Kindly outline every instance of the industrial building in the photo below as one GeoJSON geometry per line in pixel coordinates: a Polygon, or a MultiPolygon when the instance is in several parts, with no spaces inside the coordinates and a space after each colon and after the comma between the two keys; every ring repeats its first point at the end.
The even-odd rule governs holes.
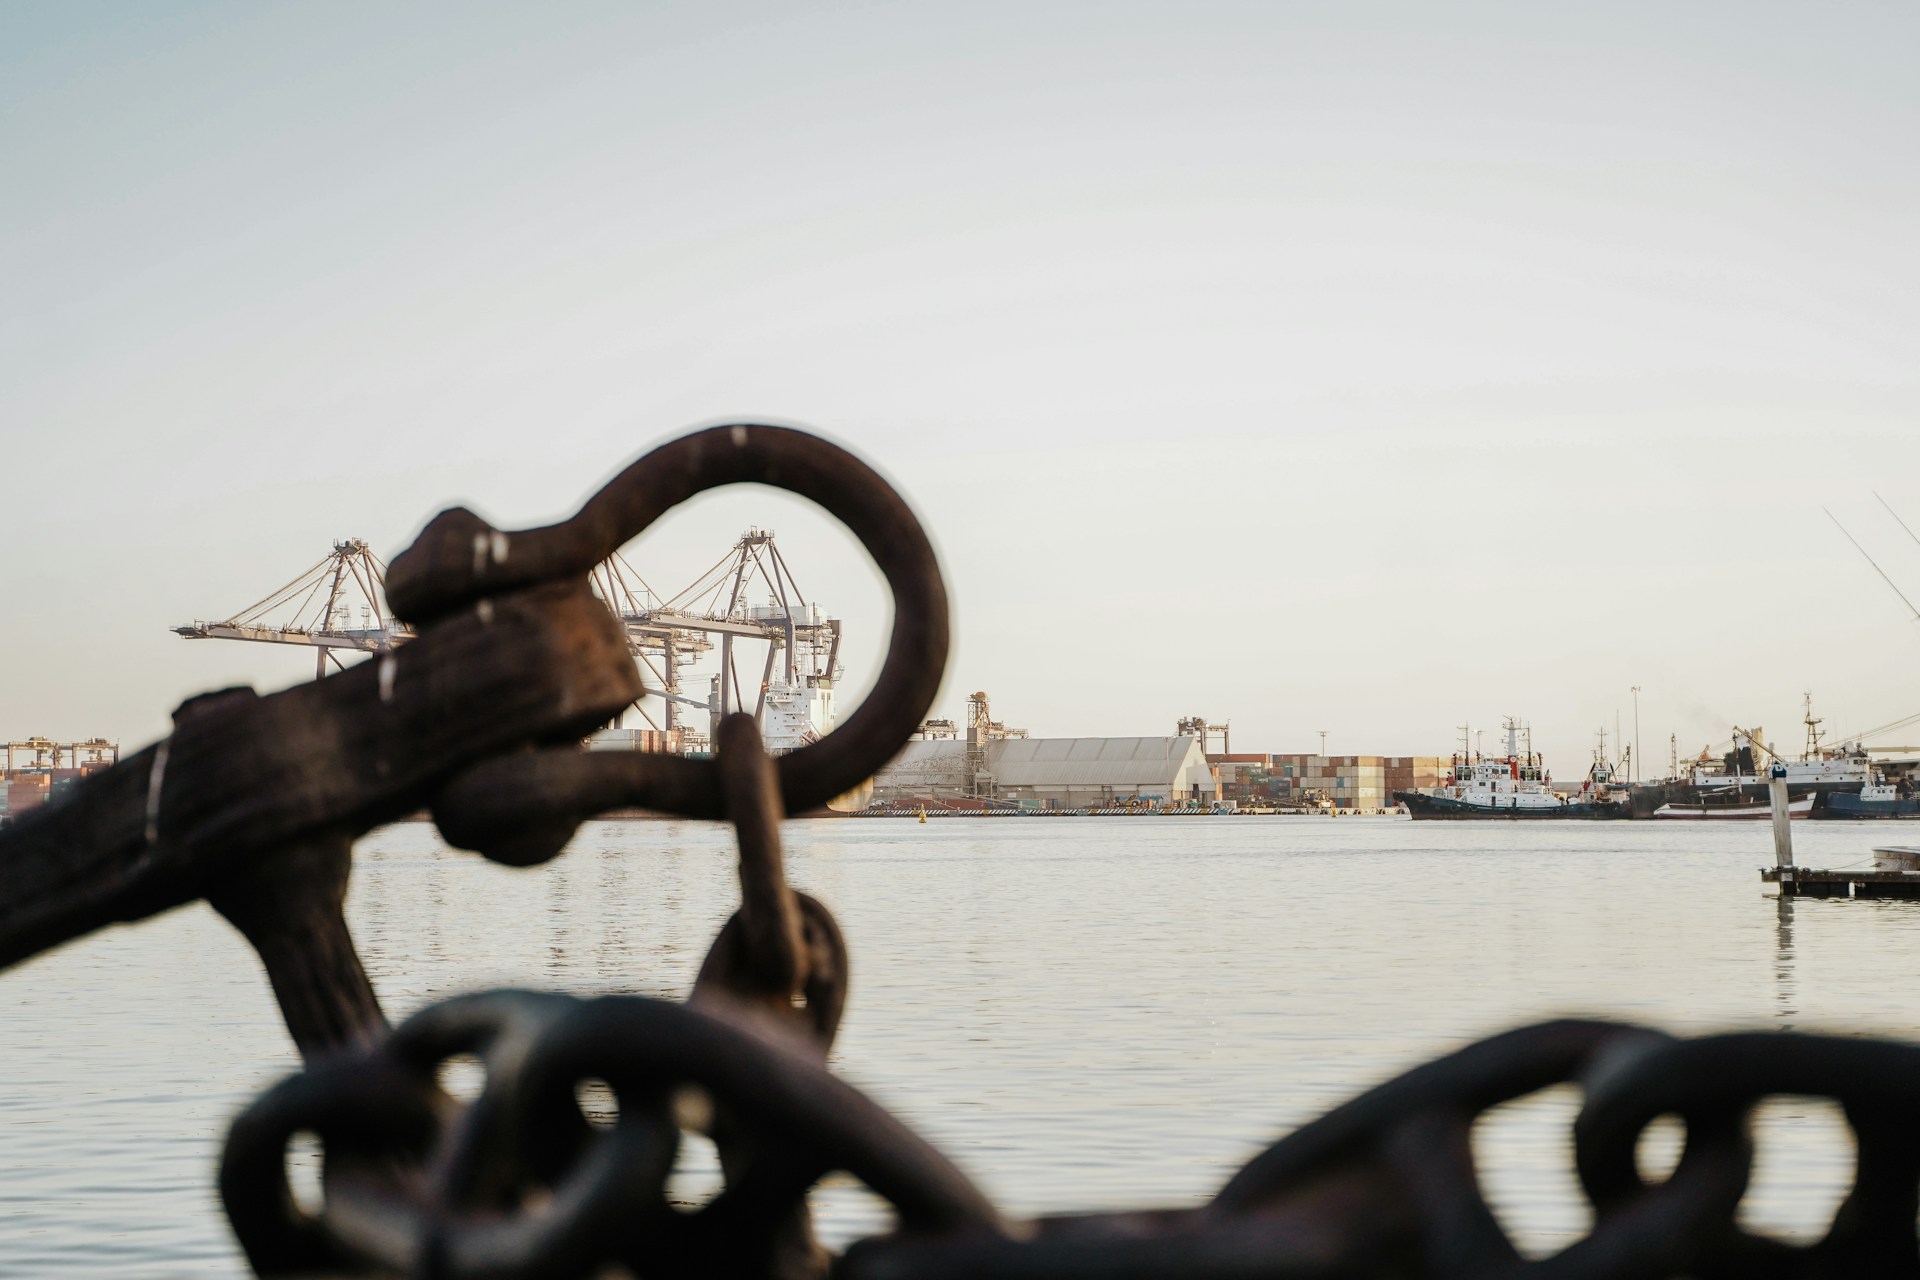
{"type": "Polygon", "coordinates": [[[1188,734],[1154,737],[1036,739],[993,718],[986,692],[970,694],[964,731],[950,719],[927,720],[913,740],[873,778],[872,800],[879,804],[952,806],[1009,805],[1038,809],[1070,809],[1144,803],[1182,805],[1217,800],[1217,787],[1205,754],[1205,738],[1188,734]]]}
{"type": "Polygon", "coordinates": [[[912,740],[874,779],[874,800],[896,804],[943,803],[967,800],[991,800],[1038,808],[1075,808],[1144,802],[1164,804],[1209,803],[1218,797],[1212,773],[1197,737],[1056,738],[1005,737],[986,740],[975,752],[955,737],[912,740]]]}
{"type": "Polygon", "coordinates": [[[874,800],[894,805],[1013,804],[1033,808],[1084,808],[1144,802],[1172,805],[1227,803],[1246,808],[1309,808],[1350,813],[1381,813],[1394,806],[1393,792],[1438,785],[1450,766],[1446,757],[1232,753],[1225,725],[1197,716],[1180,718],[1175,735],[1157,737],[1035,739],[992,718],[985,692],[970,695],[964,730],[952,720],[932,720],[874,779],[874,800]],[[1217,736],[1221,752],[1207,751],[1217,736]]]}

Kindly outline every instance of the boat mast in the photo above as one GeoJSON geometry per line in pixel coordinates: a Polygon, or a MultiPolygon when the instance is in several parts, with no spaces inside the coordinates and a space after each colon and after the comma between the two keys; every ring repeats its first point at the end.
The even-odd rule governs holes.
{"type": "Polygon", "coordinates": [[[1821,718],[1813,717],[1811,713],[1811,698],[1810,691],[1806,691],[1803,698],[1804,714],[1804,721],[1807,731],[1807,739],[1802,761],[1811,761],[1819,758],[1818,754],[1821,735],[1818,727],[1822,722],[1821,718]]]}

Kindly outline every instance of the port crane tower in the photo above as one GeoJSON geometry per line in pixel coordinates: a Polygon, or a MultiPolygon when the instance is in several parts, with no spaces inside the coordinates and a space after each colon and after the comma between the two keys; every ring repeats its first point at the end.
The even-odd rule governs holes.
{"type": "Polygon", "coordinates": [[[642,679],[648,692],[634,707],[653,727],[671,730],[677,726],[676,703],[707,708],[707,701],[681,695],[679,671],[696,663],[715,647],[704,633],[653,626],[649,619],[662,606],[659,596],[618,552],[593,570],[589,577],[594,589],[624,627],[629,650],[650,679],[642,679]],[[664,727],[647,714],[643,704],[651,697],[661,698],[665,703],[664,727]]]}
{"type": "Polygon", "coordinates": [[[303,645],[316,648],[316,679],[326,675],[329,660],[337,667],[343,666],[334,650],[382,652],[412,638],[413,631],[387,613],[384,595],[385,566],[362,539],[335,542],[331,554],[279,589],[223,621],[198,620],[173,630],[188,639],[221,639],[303,645]],[[360,625],[353,625],[356,608],[360,625]]]}
{"type": "Polygon", "coordinates": [[[747,686],[740,677],[737,648],[742,642],[764,642],[766,650],[751,711],[769,739],[769,749],[790,749],[827,732],[832,722],[831,691],[839,669],[840,620],[828,617],[801,592],[770,531],[750,527],[721,559],[675,595],[620,615],[631,637],[670,656],[655,673],[662,682],[648,694],[664,700],[664,729],[677,727],[676,706],[689,705],[707,708],[711,732],[728,713],[747,710],[747,686]],[[689,697],[680,690],[678,652],[691,648],[695,654],[717,647],[718,669],[705,700],[689,697]],[[778,716],[783,737],[775,740],[768,723],[770,700],[778,716]]]}
{"type": "MultiPolygon", "coordinates": [[[[838,669],[841,623],[804,598],[770,531],[751,527],[725,556],[682,591],[663,599],[618,552],[591,571],[590,582],[625,630],[630,651],[650,678],[635,708],[654,728],[682,729],[688,747],[703,748],[725,714],[748,709],[748,687],[741,681],[736,646],[744,642],[764,642],[766,652],[751,709],[773,749],[792,749],[832,728],[831,692],[838,669]],[[718,650],[718,669],[704,698],[684,693],[682,673],[718,650]],[[696,707],[708,713],[707,733],[683,731],[681,707],[696,707]],[[658,698],[665,706],[660,722],[647,712],[647,701],[658,698]],[[767,724],[770,706],[777,716],[780,740],[767,724]]],[[[377,653],[405,644],[415,633],[387,610],[384,595],[385,566],[363,540],[336,542],[330,555],[266,597],[223,620],[199,620],[173,629],[180,637],[302,645],[317,649],[316,678],[343,664],[338,651],[377,653]]]]}
{"type": "Polygon", "coordinates": [[[78,769],[85,765],[106,765],[119,762],[119,744],[98,737],[84,741],[63,743],[41,736],[33,736],[24,740],[0,743],[0,750],[4,750],[4,768],[0,768],[0,776],[12,775],[16,770],[46,771],[65,768],[78,769]],[[24,765],[16,760],[16,751],[26,759],[24,765]]]}
{"type": "Polygon", "coordinates": [[[1199,739],[1203,755],[1211,751],[1211,736],[1219,735],[1222,753],[1231,754],[1229,723],[1209,723],[1204,715],[1177,718],[1176,736],[1191,736],[1199,739]]]}

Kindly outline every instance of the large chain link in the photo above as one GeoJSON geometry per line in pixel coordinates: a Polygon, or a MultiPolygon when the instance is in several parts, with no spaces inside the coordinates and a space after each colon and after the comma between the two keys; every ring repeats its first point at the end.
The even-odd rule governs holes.
{"type": "Polygon", "coordinates": [[[794,430],[743,424],[695,433],[646,454],[561,525],[504,533],[463,509],[441,513],[391,566],[389,601],[419,639],[360,667],[269,697],[231,689],[184,704],[170,736],[0,835],[0,965],[104,926],[205,897],[256,946],[306,1069],[265,1093],[233,1123],[220,1172],[221,1197],[249,1259],[260,1276],[391,1275],[471,1280],[603,1276],[929,1277],[1500,1277],[1569,1279],[1920,1276],[1920,1047],[1775,1032],[1679,1040],[1642,1027],[1568,1020],[1512,1031],[1422,1066],[1312,1121],[1249,1162],[1203,1207],[1010,1221],[937,1150],[826,1068],[848,991],[848,948],[828,908],[785,883],[780,821],[856,786],[892,757],[929,710],[946,662],[946,595],[929,541],[898,493],[846,451],[794,430]],[[642,693],[618,626],[586,586],[587,571],[681,500],[737,481],[771,484],[811,498],[848,525],[887,578],[896,602],[888,657],[872,695],[825,740],[774,759],[750,716],[723,720],[711,760],[579,750],[578,739],[642,693]],[[586,817],[624,805],[731,823],[739,843],[740,907],[719,931],[686,1003],[504,991],[450,999],[388,1029],[341,916],[354,838],[379,824],[427,807],[449,842],[521,866],[555,857],[586,817]],[[1549,1258],[1523,1259],[1480,1192],[1469,1139],[1476,1118],[1501,1103],[1568,1081],[1585,1097],[1572,1134],[1576,1171],[1595,1212],[1591,1233],[1549,1258]],[[1858,1141],[1856,1183],[1817,1245],[1788,1245],[1737,1225],[1752,1166],[1751,1109],[1777,1093],[1836,1099],[1858,1141]],[[895,1209],[896,1226],[833,1257],[813,1237],[808,1191],[836,1170],[856,1177],[895,1209]],[[725,1187],[697,1209],[672,1203],[674,1165],[686,1132],[706,1133],[718,1149],[725,1187]],[[1686,1147],[1670,1176],[1649,1182],[1635,1164],[1639,1137],[1663,1115],[1684,1120],[1686,1147]],[[320,1206],[302,1210],[287,1180],[287,1147],[307,1132],[325,1151],[320,1206]],[[479,1059],[485,1086],[463,1104],[440,1083],[450,1061],[479,1059]]]}
{"type": "Polygon", "coordinates": [[[714,1012],[629,996],[590,1000],[508,991],[451,1000],[415,1016],[384,1045],[321,1065],[273,1089],[234,1124],[221,1177],[229,1215],[260,1275],[395,1273],[474,1280],[596,1275],[616,1263],[639,1275],[822,1275],[831,1263],[796,1231],[810,1186],[832,1170],[851,1173],[896,1209],[896,1229],[855,1243],[831,1270],[851,1280],[943,1280],[1190,1277],[1511,1277],[1515,1280],[1909,1276],[1920,1274],[1915,1238],[1920,1048],[1799,1034],[1730,1035],[1687,1041],[1629,1025],[1568,1020],[1525,1028],[1470,1046],[1366,1093],[1269,1147],[1202,1207],[1009,1222],[934,1148],[827,1071],[803,1038],[714,1012]],[[1586,1095],[1573,1132],[1577,1174],[1596,1211],[1592,1232],[1548,1259],[1523,1260],[1481,1194],[1469,1142],[1474,1120],[1492,1106],[1570,1080],[1586,1095]],[[1735,1225],[1753,1158],[1746,1117],[1759,1100],[1781,1093],[1837,1098],[1852,1118],[1860,1150],[1856,1184],[1820,1243],[1800,1247],[1756,1236],[1735,1225]],[[672,1207],[667,1186],[682,1128],[702,1130],[751,1154],[727,1167],[726,1190],[697,1211],[672,1207]],[[330,1169],[347,1163],[315,1217],[295,1210],[284,1167],[287,1141],[300,1130],[320,1136],[330,1169]],[[1686,1148],[1669,1177],[1648,1183],[1635,1166],[1635,1147],[1649,1123],[1669,1113],[1685,1120],[1686,1148]],[[464,1110],[433,1094],[433,1069],[454,1053],[480,1053],[488,1071],[484,1093],[464,1110]],[[607,1081],[619,1101],[612,1129],[594,1130],[577,1101],[588,1081],[607,1081]],[[428,1172],[359,1180],[351,1171],[393,1167],[428,1172]]]}

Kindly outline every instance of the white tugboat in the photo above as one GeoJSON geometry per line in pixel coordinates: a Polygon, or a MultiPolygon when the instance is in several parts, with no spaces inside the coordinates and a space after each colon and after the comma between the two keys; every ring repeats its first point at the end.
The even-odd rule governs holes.
{"type": "Polygon", "coordinates": [[[1419,791],[1396,792],[1394,797],[1414,819],[1612,819],[1629,817],[1626,788],[1615,780],[1615,771],[1600,751],[1578,795],[1569,799],[1551,789],[1551,777],[1529,743],[1523,752],[1520,738],[1525,728],[1517,718],[1507,717],[1502,723],[1508,739],[1505,759],[1461,755],[1455,758],[1453,770],[1442,786],[1419,791]]]}

